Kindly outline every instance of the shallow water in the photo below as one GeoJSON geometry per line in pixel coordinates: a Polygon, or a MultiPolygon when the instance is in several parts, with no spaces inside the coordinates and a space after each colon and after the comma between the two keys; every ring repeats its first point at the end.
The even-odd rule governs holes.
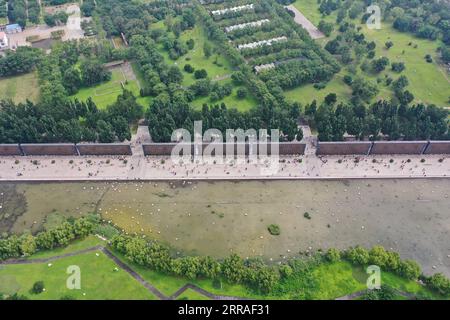
{"type": "Polygon", "coordinates": [[[443,272],[450,276],[450,179],[435,180],[363,180],[341,181],[276,181],[165,183],[82,183],[0,184],[0,189],[10,199],[3,203],[0,195],[0,214],[13,209],[7,204],[17,197],[14,207],[16,216],[22,210],[14,222],[9,222],[8,229],[13,232],[21,232],[26,229],[39,230],[46,216],[55,212],[68,216],[77,216],[97,210],[105,218],[128,232],[142,233],[170,244],[181,253],[206,254],[219,257],[235,252],[245,257],[258,255],[276,261],[303,251],[332,247],[345,248],[359,244],[366,246],[380,244],[399,252],[403,258],[415,259],[423,265],[426,272],[443,272]],[[278,237],[268,234],[267,226],[274,223],[280,225],[281,233],[278,237]],[[311,217],[310,221],[303,216],[306,211],[311,217]]]}

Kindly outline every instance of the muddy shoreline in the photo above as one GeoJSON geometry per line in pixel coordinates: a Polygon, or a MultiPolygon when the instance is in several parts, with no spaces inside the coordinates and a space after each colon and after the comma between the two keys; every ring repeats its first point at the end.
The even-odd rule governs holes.
{"type": "MultiPolygon", "coordinates": [[[[64,216],[80,216],[97,210],[104,218],[127,232],[142,234],[169,244],[181,254],[207,254],[220,258],[234,252],[244,256],[259,256],[271,261],[279,261],[302,252],[335,247],[344,249],[358,244],[368,247],[378,244],[399,252],[403,258],[414,259],[421,263],[427,273],[442,272],[450,276],[450,179],[398,179],[394,180],[378,179],[350,179],[341,181],[330,180],[286,181],[191,181],[115,182],[14,183],[10,184],[0,183],[0,190],[7,188],[17,196],[24,197],[18,203],[22,203],[24,212],[8,228],[17,234],[26,230],[39,231],[47,216],[57,214],[64,216]],[[276,237],[267,233],[267,226],[274,223],[281,227],[281,235],[276,237]],[[313,218],[308,220],[304,216],[305,211],[313,218]]],[[[0,211],[0,215],[5,213],[4,207],[0,211]]]]}

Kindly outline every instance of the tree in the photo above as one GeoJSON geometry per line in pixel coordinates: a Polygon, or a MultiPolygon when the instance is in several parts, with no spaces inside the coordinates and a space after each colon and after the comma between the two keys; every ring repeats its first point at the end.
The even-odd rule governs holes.
{"type": "Polygon", "coordinates": [[[237,91],[237,97],[240,99],[244,99],[247,95],[247,90],[244,88],[239,88],[237,91]]]}
{"type": "Polygon", "coordinates": [[[169,68],[168,75],[168,81],[172,83],[181,83],[183,79],[183,75],[178,66],[172,66],[169,68]]]}
{"type": "Polygon", "coordinates": [[[111,125],[103,120],[99,120],[97,123],[98,140],[102,143],[110,143],[114,142],[115,138],[114,130],[113,129],[111,125]]]}
{"type": "Polygon", "coordinates": [[[325,100],[324,100],[326,104],[331,105],[335,104],[337,101],[337,95],[335,93],[332,93],[328,94],[325,98],[325,100]]]}
{"type": "Polygon", "coordinates": [[[184,71],[188,73],[193,73],[195,71],[194,67],[191,66],[193,65],[187,64],[184,66],[184,71]]]}
{"type": "Polygon", "coordinates": [[[189,50],[190,50],[194,49],[195,45],[195,43],[194,39],[190,39],[186,41],[186,44],[189,50]]]}
{"type": "Polygon", "coordinates": [[[198,69],[200,70],[195,70],[194,75],[195,78],[198,79],[203,79],[207,77],[207,75],[208,75],[206,70],[204,69],[198,69]]]}
{"type": "Polygon", "coordinates": [[[210,59],[208,58],[211,57],[212,53],[212,47],[209,42],[205,42],[203,47],[204,57],[205,55],[206,59],[210,59]]]}
{"type": "Polygon", "coordinates": [[[409,85],[409,81],[408,81],[407,77],[402,75],[396,80],[392,83],[392,85],[395,91],[401,91],[406,87],[409,85]]]}
{"type": "Polygon", "coordinates": [[[446,63],[450,63],[450,48],[444,46],[441,51],[442,57],[442,58],[446,63]]]}
{"type": "Polygon", "coordinates": [[[404,68],[406,68],[404,63],[402,62],[393,62],[391,66],[392,71],[399,73],[400,73],[406,69],[404,68]]]}
{"type": "Polygon", "coordinates": [[[82,76],[82,81],[85,86],[91,86],[100,82],[107,81],[111,79],[111,72],[105,69],[100,62],[96,60],[87,59],[82,62],[80,67],[82,76]]]}
{"type": "Polygon", "coordinates": [[[379,73],[384,70],[388,66],[390,62],[388,58],[386,57],[382,57],[379,59],[373,60],[372,63],[372,69],[375,71],[373,72],[379,73]]]}
{"type": "Polygon", "coordinates": [[[318,29],[321,31],[328,37],[330,36],[334,29],[334,27],[333,23],[330,23],[323,20],[322,20],[319,22],[318,29]]]}
{"type": "Polygon", "coordinates": [[[394,44],[392,41],[387,41],[385,44],[386,49],[388,50],[395,45],[394,44]]]}
{"type": "Polygon", "coordinates": [[[353,95],[358,97],[365,101],[369,101],[378,93],[378,89],[376,85],[376,84],[364,79],[363,77],[358,77],[352,82],[353,95]]]}
{"type": "Polygon", "coordinates": [[[143,114],[143,108],[138,102],[137,104],[136,98],[131,91],[127,90],[123,90],[123,93],[117,97],[117,99],[115,103],[107,107],[107,111],[113,118],[122,117],[126,119],[128,123],[134,122],[142,118],[143,114]]]}
{"type": "Polygon", "coordinates": [[[44,282],[42,281],[38,281],[34,283],[31,289],[31,292],[34,294],[39,294],[43,292],[44,290],[44,282]]]}
{"type": "Polygon", "coordinates": [[[81,75],[80,71],[76,68],[74,67],[73,67],[66,69],[63,75],[63,84],[66,89],[68,94],[71,95],[77,93],[82,83],[81,79],[81,75]]]}
{"type": "Polygon", "coordinates": [[[23,256],[29,256],[35,253],[37,248],[36,242],[34,237],[32,235],[28,234],[29,235],[25,235],[20,238],[21,243],[21,247],[20,249],[22,253],[23,256]]]}

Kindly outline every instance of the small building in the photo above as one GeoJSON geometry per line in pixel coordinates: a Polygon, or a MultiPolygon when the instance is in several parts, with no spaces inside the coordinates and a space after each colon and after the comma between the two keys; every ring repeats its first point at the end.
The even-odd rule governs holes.
{"type": "Polygon", "coordinates": [[[9,44],[8,39],[5,33],[6,32],[0,32],[0,50],[1,50],[5,49],[9,47],[9,44]]]}
{"type": "Polygon", "coordinates": [[[18,33],[22,32],[22,27],[18,24],[10,24],[6,26],[5,30],[7,34],[18,33]]]}

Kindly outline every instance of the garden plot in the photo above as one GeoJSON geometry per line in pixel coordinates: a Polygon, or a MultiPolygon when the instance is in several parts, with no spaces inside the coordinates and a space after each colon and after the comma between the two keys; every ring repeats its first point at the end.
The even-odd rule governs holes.
{"type": "Polygon", "coordinates": [[[224,9],[211,11],[211,14],[214,16],[219,16],[224,15],[228,13],[234,13],[246,10],[250,10],[254,8],[254,5],[252,4],[248,4],[250,5],[236,6],[238,7],[226,8],[224,9]]]}
{"type": "MultiPolygon", "coordinates": [[[[227,8],[221,7],[216,3],[205,5],[218,26],[222,29],[232,44],[258,76],[270,86],[277,86],[284,90],[291,89],[306,84],[328,81],[335,73],[339,72],[339,64],[317,44],[315,44],[308,31],[298,24],[285,8],[274,0],[261,0],[253,4],[252,10],[240,11],[232,14],[224,12],[227,8]],[[221,12],[220,19],[216,18],[217,12],[221,12]]],[[[239,8],[249,4],[243,1],[236,0],[227,3],[228,8],[239,8]]]]}
{"type": "Polygon", "coordinates": [[[264,19],[260,20],[251,22],[245,23],[240,24],[227,27],[225,27],[225,31],[227,32],[231,32],[235,30],[246,29],[244,28],[253,27],[258,27],[266,23],[270,22],[270,20],[268,19],[264,19]]]}
{"type": "Polygon", "coordinates": [[[270,46],[274,43],[287,40],[287,37],[285,36],[281,36],[283,37],[279,37],[266,40],[263,40],[256,42],[245,44],[240,45],[237,47],[239,50],[244,49],[253,49],[262,46],[270,46]]]}

